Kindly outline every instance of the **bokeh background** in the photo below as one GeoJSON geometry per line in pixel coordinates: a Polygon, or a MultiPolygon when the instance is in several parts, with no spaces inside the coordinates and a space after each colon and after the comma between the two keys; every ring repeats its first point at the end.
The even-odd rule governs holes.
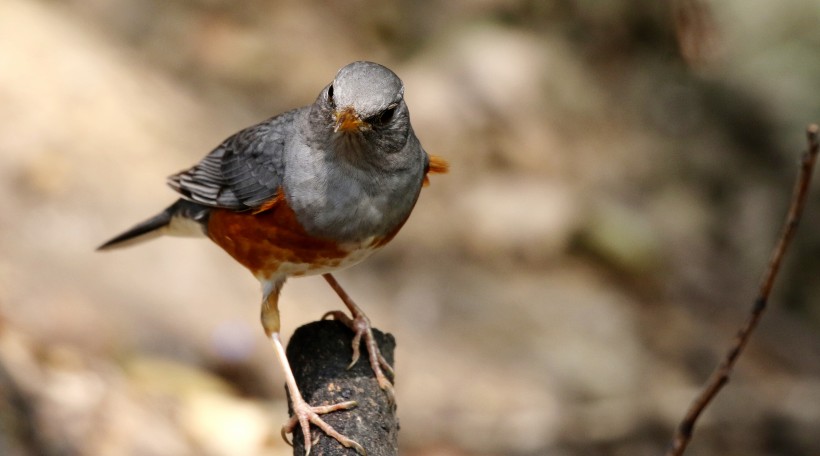
{"type": "MultiPolygon", "coordinates": [[[[807,123],[820,120],[820,4],[817,0],[543,1],[485,0],[368,2],[180,0],[3,0],[0,4],[0,453],[12,455],[285,455],[291,452],[277,434],[287,414],[282,375],[258,324],[259,284],[216,247],[200,240],[161,239],[136,248],[101,254],[94,247],[175,200],[163,178],[189,166],[238,129],[292,107],[308,104],[342,65],[359,58],[385,63],[403,77],[415,129],[428,151],[451,160],[452,173],[434,177],[405,228],[390,246],[367,262],[337,276],[380,328],[396,335],[401,448],[404,455],[658,455],[665,449],[674,427],[745,317],[785,212],[807,123]]],[[[820,197],[814,193],[766,316],[730,383],[699,423],[689,455],[820,455],[820,197]]],[[[341,305],[320,277],[289,281],[281,301],[285,334],[341,305]]]]}

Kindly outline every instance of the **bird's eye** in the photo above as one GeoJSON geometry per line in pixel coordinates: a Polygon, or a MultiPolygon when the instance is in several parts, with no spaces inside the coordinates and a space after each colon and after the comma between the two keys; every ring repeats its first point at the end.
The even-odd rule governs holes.
{"type": "Polygon", "coordinates": [[[333,93],[334,91],[332,83],[328,88],[327,91],[327,98],[328,102],[333,103],[333,93]]]}
{"type": "Polygon", "coordinates": [[[393,117],[395,113],[396,107],[392,107],[387,109],[380,114],[379,121],[383,124],[389,122],[393,117]]]}
{"type": "Polygon", "coordinates": [[[398,105],[392,105],[380,113],[374,116],[370,119],[368,119],[368,123],[380,125],[384,125],[390,122],[393,118],[398,105]]]}

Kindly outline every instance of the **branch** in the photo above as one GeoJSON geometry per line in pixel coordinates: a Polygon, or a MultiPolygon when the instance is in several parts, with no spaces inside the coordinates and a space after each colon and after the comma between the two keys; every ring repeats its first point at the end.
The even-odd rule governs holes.
{"type": "Polygon", "coordinates": [[[788,213],[778,241],[774,249],[766,271],[761,280],[759,291],[746,321],[737,333],[729,350],[722,361],[713,372],[701,391],[691,404],[689,409],[677,428],[666,456],[678,456],[682,455],[691,439],[695,424],[701,414],[728,381],[737,360],[745,348],[753,332],[757,326],[765,310],[774,283],[782,263],[783,258],[794,236],[805,205],[814,167],[820,147],[818,143],[818,124],[812,124],[807,129],[808,150],[803,154],[788,213]]]}
{"type": "MultiPolygon", "coordinates": [[[[395,414],[396,407],[388,401],[388,396],[379,387],[366,356],[366,348],[361,346],[363,357],[351,368],[347,370],[352,354],[352,332],[340,322],[328,320],[322,320],[305,325],[297,329],[287,345],[287,356],[304,399],[312,405],[324,404],[329,405],[344,401],[355,400],[359,405],[350,410],[333,412],[322,416],[324,420],[343,435],[354,440],[364,447],[368,456],[394,456],[398,454],[398,421],[395,414]]],[[[357,455],[355,450],[346,448],[314,427],[312,436],[319,439],[313,443],[311,454],[324,456],[357,455]]],[[[395,339],[375,329],[373,331],[382,354],[392,365],[395,339]]],[[[305,455],[305,450],[301,432],[294,432],[294,455],[305,455]]]]}

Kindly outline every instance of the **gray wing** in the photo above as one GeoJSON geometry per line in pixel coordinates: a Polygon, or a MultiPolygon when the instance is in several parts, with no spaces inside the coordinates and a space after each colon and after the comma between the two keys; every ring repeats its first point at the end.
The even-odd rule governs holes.
{"type": "Polygon", "coordinates": [[[293,122],[298,110],[293,110],[241,131],[227,139],[192,168],[169,177],[167,183],[185,199],[208,206],[239,210],[245,210],[257,207],[275,196],[282,182],[283,163],[282,159],[285,140],[291,134],[293,122]]]}

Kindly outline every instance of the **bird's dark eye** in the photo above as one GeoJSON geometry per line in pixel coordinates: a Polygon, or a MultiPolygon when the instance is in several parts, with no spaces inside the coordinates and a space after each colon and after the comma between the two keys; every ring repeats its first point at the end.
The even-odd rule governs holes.
{"type": "Polygon", "coordinates": [[[330,85],[327,90],[327,98],[328,102],[333,103],[333,91],[334,93],[333,85],[330,85]]]}
{"type": "Polygon", "coordinates": [[[368,123],[378,125],[384,125],[388,123],[393,119],[397,106],[393,106],[389,107],[380,113],[368,119],[368,123]]]}
{"type": "Polygon", "coordinates": [[[391,121],[395,113],[396,107],[392,107],[387,109],[383,111],[379,117],[379,119],[380,123],[384,124],[391,121]]]}

